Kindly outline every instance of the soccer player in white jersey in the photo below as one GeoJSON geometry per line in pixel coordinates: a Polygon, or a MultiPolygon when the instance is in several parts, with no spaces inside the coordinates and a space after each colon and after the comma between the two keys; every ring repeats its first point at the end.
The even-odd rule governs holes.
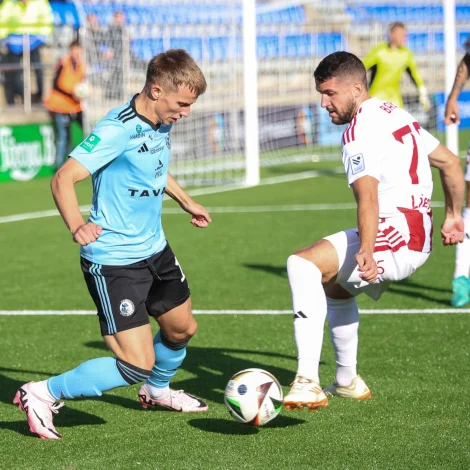
{"type": "Polygon", "coordinates": [[[101,396],[104,391],[145,381],[138,393],[143,408],[158,406],[181,412],[203,412],[209,408],[203,401],[183,391],[170,390],[169,383],[186,356],[187,343],[196,332],[197,324],[192,314],[188,282],[165,236],[161,222],[162,203],[164,192],[178,202],[182,209],[191,215],[191,224],[204,229],[212,221],[206,209],[192,200],[169,173],[172,126],[180,119],[189,117],[191,107],[206,88],[206,81],[202,72],[186,51],[177,48],[157,55],[148,64],[146,82],[143,89],[125,104],[113,109],[97,125],[93,131],[71,154],[67,162],[58,170],[51,183],[52,193],[61,215],[75,242],[80,245],[81,267],[90,294],[96,306],[103,339],[115,357],[102,357],[89,360],[64,373],[39,382],[30,382],[20,387],[13,400],[26,415],[31,431],[46,439],[61,439],[53,424],[52,416],[64,403],[56,404],[57,400],[101,396]],[[85,221],[80,213],[74,185],[92,174],[93,201],[89,219],[85,221]],[[153,339],[149,316],[154,317],[160,328],[153,339]]]}
{"type": "MultiPolygon", "coordinates": [[[[455,263],[454,276],[452,283],[453,294],[451,300],[452,305],[459,308],[464,307],[470,300],[470,195],[470,142],[467,153],[467,163],[465,177],[467,189],[466,206],[463,211],[463,215],[465,226],[465,235],[463,243],[457,246],[455,263]]],[[[470,36],[465,43],[466,53],[458,66],[453,86],[446,103],[444,123],[448,125],[460,123],[459,109],[458,104],[458,97],[470,75],[470,36]]]]}
{"type": "Polygon", "coordinates": [[[294,330],[298,353],[298,367],[296,376],[284,401],[286,408],[291,409],[306,407],[313,409],[328,406],[328,395],[363,399],[371,397],[371,392],[356,370],[359,314],[355,297],[362,292],[377,300],[392,282],[407,278],[428,259],[431,250],[432,226],[431,199],[433,184],[430,165],[439,168],[445,195],[445,219],[441,229],[443,245],[453,245],[463,240],[463,222],[461,212],[464,190],[464,181],[459,159],[422,128],[410,114],[390,103],[371,98],[367,91],[366,71],[361,61],[354,55],[347,52],[335,52],[321,61],[314,73],[317,91],[321,94],[321,106],[327,110],[334,124],[349,124],[342,137],[342,154],[349,185],[352,189],[357,203],[357,228],[343,231],[327,237],[289,257],[287,263],[288,276],[293,298],[294,330]],[[336,378],[324,391],[320,386],[319,363],[323,337],[323,328],[327,315],[336,361],[336,378]]]}

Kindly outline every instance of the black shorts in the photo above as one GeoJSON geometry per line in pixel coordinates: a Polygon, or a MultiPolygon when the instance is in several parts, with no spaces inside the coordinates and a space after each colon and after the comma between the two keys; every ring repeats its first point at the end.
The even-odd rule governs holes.
{"type": "Polygon", "coordinates": [[[149,323],[149,315],[158,316],[182,304],[189,298],[190,294],[188,283],[168,243],[162,251],[147,259],[133,264],[122,266],[100,265],[81,258],[81,266],[89,292],[97,308],[102,335],[109,335],[149,323]]]}

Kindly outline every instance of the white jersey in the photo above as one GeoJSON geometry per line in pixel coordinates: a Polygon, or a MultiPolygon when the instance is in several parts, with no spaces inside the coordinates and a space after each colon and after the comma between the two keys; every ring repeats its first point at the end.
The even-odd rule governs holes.
{"type": "Polygon", "coordinates": [[[431,251],[432,225],[432,215],[430,207],[433,185],[431,170],[428,155],[439,145],[439,141],[424,129],[420,125],[408,112],[390,103],[371,98],[363,103],[343,134],[342,143],[343,161],[350,185],[363,176],[371,176],[379,180],[378,195],[380,224],[375,251],[391,250],[396,251],[406,245],[411,250],[427,253],[431,251]]]}

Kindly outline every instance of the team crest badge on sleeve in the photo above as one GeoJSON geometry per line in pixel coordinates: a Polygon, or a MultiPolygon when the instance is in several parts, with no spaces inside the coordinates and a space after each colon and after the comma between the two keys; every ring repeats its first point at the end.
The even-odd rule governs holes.
{"type": "Polygon", "coordinates": [[[360,172],[364,171],[365,167],[364,159],[362,154],[356,154],[358,155],[351,156],[349,159],[349,165],[351,169],[352,174],[354,175],[360,172]]]}
{"type": "Polygon", "coordinates": [[[167,147],[169,148],[167,149],[171,149],[171,138],[169,134],[168,134],[165,139],[167,147]]]}

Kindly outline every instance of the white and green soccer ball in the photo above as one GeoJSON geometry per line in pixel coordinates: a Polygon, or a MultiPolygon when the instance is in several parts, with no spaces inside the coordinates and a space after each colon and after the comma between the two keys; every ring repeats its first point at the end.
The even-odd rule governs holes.
{"type": "Polygon", "coordinates": [[[255,426],[262,426],[278,416],[283,406],[283,394],[282,389],[277,379],[270,373],[264,370],[256,368],[251,368],[239,372],[233,375],[227,384],[224,395],[224,403],[231,416],[238,422],[255,426]]]}
{"type": "Polygon", "coordinates": [[[82,83],[77,84],[74,89],[74,95],[78,97],[79,98],[83,99],[88,97],[90,93],[89,85],[85,82],[80,82],[82,83]]]}

